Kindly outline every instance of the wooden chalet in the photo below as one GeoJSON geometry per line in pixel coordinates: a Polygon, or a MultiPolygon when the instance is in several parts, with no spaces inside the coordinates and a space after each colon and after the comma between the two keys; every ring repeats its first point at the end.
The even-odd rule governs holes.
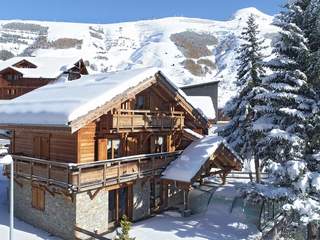
{"type": "Polygon", "coordinates": [[[12,99],[38,88],[58,79],[63,74],[67,74],[69,80],[79,79],[81,75],[89,74],[82,59],[66,57],[14,57],[10,59],[0,63],[0,99],[12,99]]]}
{"type": "MultiPolygon", "coordinates": [[[[83,76],[77,80],[48,85],[0,105],[0,128],[9,131],[11,135],[10,151],[14,159],[15,169],[15,212],[18,217],[65,239],[88,239],[88,236],[95,236],[104,234],[117,224],[122,216],[127,215],[133,222],[146,217],[153,213],[172,205],[171,197],[183,201],[181,191],[175,190],[171,192],[166,182],[160,178],[162,173],[171,162],[176,159],[188,145],[208,132],[209,124],[206,118],[186,100],[186,96],[158,69],[147,68],[141,69],[94,75],[83,76]]],[[[5,174],[11,175],[6,168],[5,174]]],[[[227,154],[223,159],[228,158],[227,154]]]]}

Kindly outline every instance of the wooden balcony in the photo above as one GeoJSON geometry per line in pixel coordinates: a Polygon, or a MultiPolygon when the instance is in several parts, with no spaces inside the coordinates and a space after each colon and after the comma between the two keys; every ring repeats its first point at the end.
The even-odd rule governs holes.
{"type": "MultiPolygon", "coordinates": [[[[69,191],[76,192],[94,189],[101,187],[124,183],[148,176],[159,176],[169,163],[182,153],[179,151],[177,152],[167,153],[146,154],[101,161],[80,164],[64,163],[34,158],[23,156],[13,155],[15,172],[15,176],[31,180],[32,181],[38,181],[48,185],[52,185],[66,189],[69,191]]],[[[8,175],[10,174],[9,168],[5,168],[5,174],[8,175]]]]}
{"type": "Polygon", "coordinates": [[[118,131],[131,129],[133,131],[136,129],[182,129],[184,126],[184,113],[176,111],[172,112],[155,111],[145,110],[120,110],[115,112],[112,116],[112,128],[118,131]]]}

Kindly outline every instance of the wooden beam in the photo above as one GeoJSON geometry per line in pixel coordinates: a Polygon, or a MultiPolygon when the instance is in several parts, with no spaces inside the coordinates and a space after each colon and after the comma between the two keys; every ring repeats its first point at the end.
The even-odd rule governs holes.
{"type": "Polygon", "coordinates": [[[89,194],[90,200],[93,200],[97,195],[103,188],[102,187],[97,189],[93,192],[95,193],[92,193],[92,190],[87,191],[88,196],[89,194]]]}

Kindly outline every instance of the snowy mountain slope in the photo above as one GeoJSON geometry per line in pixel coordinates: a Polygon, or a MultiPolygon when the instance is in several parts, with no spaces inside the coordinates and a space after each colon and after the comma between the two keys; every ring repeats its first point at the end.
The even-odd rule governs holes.
{"type": "MultiPolygon", "coordinates": [[[[206,82],[215,79],[221,79],[219,104],[221,108],[229,98],[236,93],[237,89],[233,83],[236,73],[236,50],[240,43],[239,37],[248,17],[252,13],[256,16],[261,28],[261,34],[266,40],[265,44],[269,45],[276,35],[277,29],[271,25],[273,17],[266,15],[254,8],[241,9],[228,21],[218,21],[178,17],[114,24],[87,24],[15,20],[5,21],[0,21],[0,57],[11,55],[8,51],[15,55],[31,56],[78,56],[88,61],[91,71],[111,71],[135,68],[143,66],[154,66],[164,68],[178,85],[206,82]]],[[[266,55],[270,54],[270,48],[266,50],[266,55]]]]}

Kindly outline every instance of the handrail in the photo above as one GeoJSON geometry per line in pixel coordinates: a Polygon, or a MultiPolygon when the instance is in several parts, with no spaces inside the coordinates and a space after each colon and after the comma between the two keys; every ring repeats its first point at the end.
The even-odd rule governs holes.
{"type": "Polygon", "coordinates": [[[31,157],[21,155],[17,155],[13,154],[10,156],[12,156],[14,160],[18,160],[30,162],[34,162],[44,164],[51,164],[53,166],[66,167],[70,167],[74,166],[74,163],[59,162],[50,160],[46,160],[37,158],[31,157]]]}
{"type": "Polygon", "coordinates": [[[182,115],[185,113],[181,111],[164,111],[148,110],[135,110],[123,109],[119,109],[117,110],[116,111],[116,112],[121,113],[143,113],[160,114],[165,114],[172,115],[170,114],[182,115]]]}
{"type": "Polygon", "coordinates": [[[168,152],[145,154],[123,157],[107,160],[85,163],[65,163],[17,155],[12,155],[16,166],[15,175],[23,177],[32,180],[37,180],[42,181],[48,184],[54,184],[58,186],[65,187],[72,191],[80,191],[84,189],[93,189],[97,187],[111,185],[134,180],[142,177],[149,176],[159,175],[165,168],[176,156],[180,155],[182,151],[177,151],[175,152],[168,152]],[[130,165],[130,170],[123,170],[130,165]],[[29,167],[26,167],[22,165],[27,163],[29,167]],[[38,168],[43,164],[43,170],[38,168]],[[158,164],[157,164],[153,161],[158,161],[158,164]],[[117,174],[113,173],[117,170],[117,174]],[[22,166],[22,168],[17,166],[22,166]]]}
{"type": "Polygon", "coordinates": [[[181,151],[176,151],[174,152],[164,152],[158,153],[144,154],[129,156],[111,159],[109,160],[101,160],[93,162],[85,163],[73,164],[70,166],[75,167],[86,167],[86,166],[90,167],[103,165],[106,163],[112,163],[123,162],[123,163],[135,161],[139,160],[143,160],[150,159],[150,160],[154,157],[167,157],[180,155],[183,152],[181,151]]]}
{"type": "Polygon", "coordinates": [[[41,159],[37,158],[20,155],[12,155],[13,159],[17,159],[23,161],[33,162],[45,164],[49,164],[53,166],[67,167],[74,168],[82,166],[80,167],[92,167],[96,166],[103,165],[107,163],[128,162],[140,160],[152,159],[150,158],[155,157],[164,157],[180,155],[183,151],[176,151],[174,152],[165,152],[157,153],[143,154],[123,157],[106,160],[104,160],[94,161],[86,163],[67,163],[41,159]]]}

